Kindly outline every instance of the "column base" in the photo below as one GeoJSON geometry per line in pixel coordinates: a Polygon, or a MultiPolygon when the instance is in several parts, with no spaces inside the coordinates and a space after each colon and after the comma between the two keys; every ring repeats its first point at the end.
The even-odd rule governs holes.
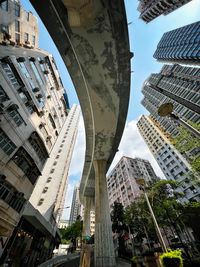
{"type": "Polygon", "coordinates": [[[116,267],[116,262],[115,257],[96,257],[95,259],[96,263],[95,261],[95,267],[116,267]]]}

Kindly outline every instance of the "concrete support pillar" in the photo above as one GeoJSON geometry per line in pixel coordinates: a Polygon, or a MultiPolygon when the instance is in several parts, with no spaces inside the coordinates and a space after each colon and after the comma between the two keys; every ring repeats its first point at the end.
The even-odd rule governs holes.
{"type": "Polygon", "coordinates": [[[90,236],[90,214],[93,203],[94,202],[93,198],[89,197],[85,197],[84,202],[84,214],[83,231],[83,237],[88,236],[90,236]]]}
{"type": "Polygon", "coordinates": [[[108,198],[107,186],[106,177],[106,160],[97,160],[93,162],[95,171],[95,248],[94,255],[95,267],[112,267],[116,266],[116,262],[115,258],[113,241],[111,224],[110,213],[108,198]]]}

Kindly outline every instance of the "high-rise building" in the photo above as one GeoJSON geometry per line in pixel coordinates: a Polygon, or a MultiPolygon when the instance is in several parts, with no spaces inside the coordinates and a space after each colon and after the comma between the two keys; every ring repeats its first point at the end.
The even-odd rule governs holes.
{"type": "Polygon", "coordinates": [[[188,67],[175,64],[176,65],[164,65],[160,72],[161,73],[151,74],[150,76],[145,82],[143,86],[142,91],[144,97],[142,101],[143,106],[149,111],[152,116],[160,122],[162,127],[170,134],[175,135],[178,133],[177,125],[171,120],[165,117],[158,117],[158,109],[161,104],[169,102],[174,104],[174,113],[186,121],[190,121],[195,123],[199,122],[200,118],[200,93],[199,89],[200,79],[200,68],[194,67],[188,67]]]}
{"type": "Polygon", "coordinates": [[[78,124],[80,116],[80,109],[78,105],[73,105],[64,123],[52,150],[42,172],[42,175],[40,176],[32,194],[30,198],[30,202],[44,217],[48,221],[52,223],[59,222],[63,211],[66,194],[68,173],[71,160],[76,138],[78,128],[78,124]]]}
{"type": "Polygon", "coordinates": [[[163,14],[164,15],[166,15],[170,13],[187,3],[191,1],[192,0],[139,0],[139,2],[138,11],[141,13],[140,18],[146,22],[147,23],[151,21],[157,17],[163,14]]]}
{"type": "Polygon", "coordinates": [[[167,62],[175,63],[192,64],[200,64],[200,21],[193,23],[177,29],[164,33],[160,41],[154,54],[154,58],[155,58],[160,61],[167,62]]]}
{"type": "MultiPolygon", "coordinates": [[[[0,250],[0,264],[11,255],[18,253],[23,258],[32,246],[32,263],[36,258],[37,245],[46,260],[53,249],[53,247],[58,240],[56,234],[52,230],[52,226],[28,201],[39,176],[43,175],[43,169],[48,160],[52,161],[52,156],[58,143],[67,149],[60,154],[61,160],[67,164],[62,170],[64,179],[60,180],[61,174],[57,174],[55,185],[51,198],[45,187],[40,189],[46,192],[50,202],[54,200],[54,206],[50,207],[49,213],[53,210],[55,218],[59,218],[63,205],[65,194],[68,168],[77,129],[75,126],[79,112],[79,108],[73,107],[68,117],[69,104],[54,58],[47,52],[37,48],[38,44],[38,31],[37,18],[30,12],[25,12],[18,1],[7,0],[0,4],[0,23],[1,27],[0,40],[0,235],[5,246],[0,250]],[[69,140],[67,142],[65,134],[69,140]]],[[[37,205],[41,199],[41,195],[37,194],[37,205]]]]}
{"type": "Polygon", "coordinates": [[[8,0],[4,0],[0,5],[0,44],[26,47],[29,48],[38,48],[38,24],[37,17],[30,12],[25,11],[20,4],[20,0],[14,0],[16,1],[8,0]]]}
{"type": "Polygon", "coordinates": [[[6,221],[0,220],[0,234],[3,236],[9,236],[14,227],[18,223],[23,206],[30,196],[37,180],[41,173],[45,163],[48,158],[62,128],[66,120],[69,108],[64,99],[64,91],[53,57],[46,52],[40,50],[17,47],[3,46],[0,45],[0,167],[1,187],[0,200],[2,204],[1,210],[2,214],[1,218],[7,217],[6,221]]]}
{"type": "Polygon", "coordinates": [[[181,198],[182,202],[193,201],[200,201],[200,188],[194,182],[191,178],[191,171],[192,173],[191,167],[188,163],[183,157],[175,148],[170,142],[169,135],[164,132],[159,123],[154,120],[151,116],[145,116],[143,115],[138,122],[137,126],[140,132],[144,139],[157,162],[168,180],[172,180],[177,182],[179,186],[179,191],[185,193],[181,198]]]}
{"type": "Polygon", "coordinates": [[[131,204],[141,194],[141,190],[139,189],[139,185],[136,181],[144,178],[146,185],[150,185],[158,180],[158,178],[155,173],[149,161],[144,159],[136,158],[135,159],[123,156],[111,172],[107,178],[108,193],[110,208],[112,208],[114,202],[120,202],[125,207],[131,204]]]}
{"type": "MultiPolygon", "coordinates": [[[[81,203],[79,197],[79,186],[75,186],[73,194],[72,202],[71,207],[70,217],[69,221],[69,225],[72,225],[76,220],[78,216],[80,216],[82,221],[83,219],[84,221],[84,207],[81,203]]],[[[90,212],[90,235],[93,235],[95,231],[95,213],[92,209],[90,212]]]]}
{"type": "Polygon", "coordinates": [[[72,201],[71,206],[69,222],[69,225],[72,225],[76,220],[79,215],[81,216],[81,205],[79,197],[79,186],[75,186],[73,193],[72,201]]]}

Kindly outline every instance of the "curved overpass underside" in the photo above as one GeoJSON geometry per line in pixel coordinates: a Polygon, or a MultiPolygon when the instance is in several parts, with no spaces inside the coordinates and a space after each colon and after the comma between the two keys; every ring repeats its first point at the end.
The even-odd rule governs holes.
{"type": "Polygon", "coordinates": [[[85,233],[87,235],[89,219],[89,212],[95,201],[96,222],[95,231],[95,266],[114,266],[114,260],[112,240],[112,236],[110,232],[110,218],[105,174],[109,167],[118,148],[125,124],[128,107],[130,88],[130,60],[132,55],[129,50],[129,44],[126,14],[123,0],[42,0],[30,0],[37,11],[54,41],[63,59],[73,81],[81,106],[85,125],[86,137],[86,151],[84,168],[80,188],[80,196],[81,200],[85,205],[85,233]],[[96,244],[103,242],[107,243],[103,252],[96,244]],[[107,239],[102,237],[102,231],[107,239]]]}

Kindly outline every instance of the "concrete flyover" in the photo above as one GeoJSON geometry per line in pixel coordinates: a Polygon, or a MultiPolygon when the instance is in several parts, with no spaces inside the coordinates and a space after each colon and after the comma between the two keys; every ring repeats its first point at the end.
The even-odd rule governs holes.
{"type": "Polygon", "coordinates": [[[36,10],[41,18],[54,41],[63,59],[73,81],[81,106],[85,125],[86,137],[86,148],[85,161],[80,188],[80,198],[85,207],[84,224],[84,234],[87,235],[89,231],[89,219],[90,209],[95,208],[95,267],[111,267],[115,266],[115,261],[112,237],[109,207],[107,192],[106,177],[106,173],[118,148],[125,124],[128,107],[130,90],[130,60],[132,56],[129,49],[129,43],[126,14],[123,0],[30,0],[36,10]]]}

